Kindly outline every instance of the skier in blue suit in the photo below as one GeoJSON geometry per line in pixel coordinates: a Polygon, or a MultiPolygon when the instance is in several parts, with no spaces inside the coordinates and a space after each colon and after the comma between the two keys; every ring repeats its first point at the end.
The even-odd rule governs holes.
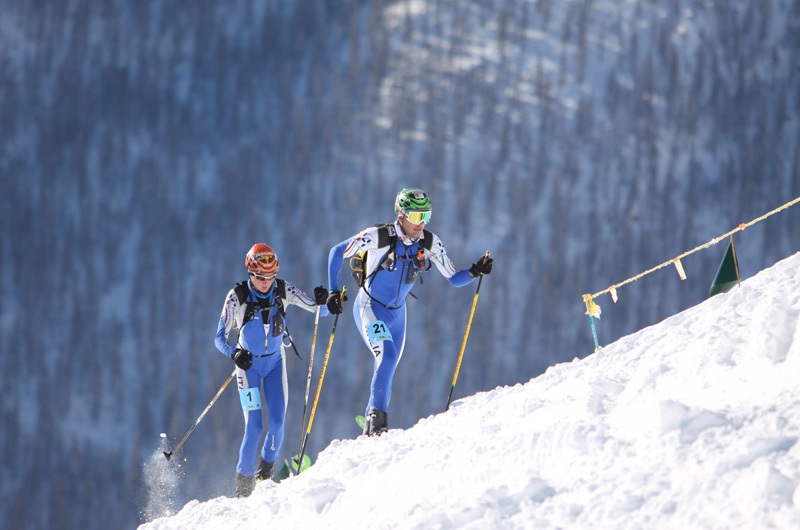
{"type": "Polygon", "coordinates": [[[253,492],[255,481],[270,479],[283,440],[288,388],[284,353],[285,309],[292,304],[311,312],[320,304],[320,316],[329,314],[326,305],[327,291],[323,286],[315,287],[313,299],[292,284],[276,278],[279,268],[279,261],[273,249],[264,243],[254,244],[247,254],[245,262],[249,276],[248,282],[239,284],[228,293],[218,326],[215,343],[220,351],[235,362],[237,381],[245,419],[245,429],[236,470],[236,497],[247,497],[253,492]],[[263,432],[262,401],[266,403],[268,411],[268,431],[260,453],[259,465],[256,470],[255,457],[258,443],[263,432]],[[261,400],[262,384],[264,396],[261,400]]]}
{"type": "Polygon", "coordinates": [[[328,270],[329,282],[328,310],[335,314],[343,313],[340,276],[344,258],[357,258],[350,263],[363,271],[357,279],[361,285],[353,306],[353,314],[363,340],[374,356],[374,371],[363,434],[371,436],[380,434],[388,429],[388,407],[391,397],[392,383],[397,365],[402,355],[405,341],[407,311],[405,301],[419,274],[435,266],[451,285],[461,287],[470,283],[481,274],[490,274],[493,261],[489,256],[480,257],[468,270],[457,270],[447,255],[444,246],[438,237],[425,229],[431,218],[431,204],[427,195],[420,189],[404,189],[396,196],[395,205],[396,219],[392,224],[375,226],[364,230],[333,247],[329,254],[328,270]]]}

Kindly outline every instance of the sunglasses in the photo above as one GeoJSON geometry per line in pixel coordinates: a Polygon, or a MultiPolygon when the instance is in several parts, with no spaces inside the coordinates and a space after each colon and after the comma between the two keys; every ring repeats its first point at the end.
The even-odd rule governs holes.
{"type": "Polygon", "coordinates": [[[411,223],[417,225],[423,222],[427,224],[429,223],[431,216],[431,211],[416,211],[406,213],[405,216],[411,223]]]}
{"type": "Polygon", "coordinates": [[[276,275],[268,276],[264,276],[257,274],[253,272],[249,272],[248,275],[260,281],[266,281],[274,279],[276,275]]]}

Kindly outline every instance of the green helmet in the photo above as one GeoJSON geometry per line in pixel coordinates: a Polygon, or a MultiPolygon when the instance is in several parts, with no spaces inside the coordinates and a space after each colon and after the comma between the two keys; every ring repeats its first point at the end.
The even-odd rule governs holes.
{"type": "Polygon", "coordinates": [[[431,212],[431,203],[425,192],[419,189],[412,189],[406,188],[399,192],[395,201],[395,212],[407,215],[412,212],[431,212]]]}

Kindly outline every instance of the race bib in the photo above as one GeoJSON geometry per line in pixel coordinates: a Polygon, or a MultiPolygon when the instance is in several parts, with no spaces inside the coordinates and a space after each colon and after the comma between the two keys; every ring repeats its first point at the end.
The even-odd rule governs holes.
{"type": "Polygon", "coordinates": [[[256,388],[245,388],[239,390],[240,399],[243,410],[248,411],[262,409],[261,404],[259,388],[255,387],[256,388]]]}
{"type": "Polygon", "coordinates": [[[367,323],[366,327],[368,339],[371,345],[384,340],[393,341],[392,336],[388,328],[384,322],[379,320],[367,323]]]}

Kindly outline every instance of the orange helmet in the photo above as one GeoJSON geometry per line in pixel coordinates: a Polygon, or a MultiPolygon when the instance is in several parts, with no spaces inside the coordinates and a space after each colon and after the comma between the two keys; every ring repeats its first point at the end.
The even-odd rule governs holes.
{"type": "Polygon", "coordinates": [[[259,243],[252,246],[246,255],[245,264],[248,271],[271,278],[273,278],[277,275],[279,268],[279,261],[277,256],[273,249],[264,243],[259,243]]]}

